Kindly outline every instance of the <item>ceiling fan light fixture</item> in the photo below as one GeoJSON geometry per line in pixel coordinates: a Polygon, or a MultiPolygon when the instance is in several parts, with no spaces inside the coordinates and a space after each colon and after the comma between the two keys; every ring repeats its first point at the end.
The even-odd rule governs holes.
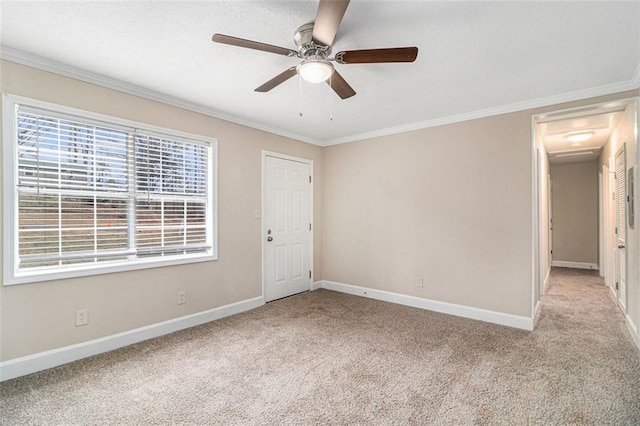
{"type": "Polygon", "coordinates": [[[320,83],[326,81],[334,73],[334,67],[327,59],[307,59],[298,65],[298,72],[303,79],[311,83],[320,83]]]}
{"type": "Polygon", "coordinates": [[[581,132],[575,132],[568,135],[566,137],[567,140],[573,143],[578,143],[586,141],[590,139],[594,136],[594,132],[592,131],[585,131],[581,132]]]}

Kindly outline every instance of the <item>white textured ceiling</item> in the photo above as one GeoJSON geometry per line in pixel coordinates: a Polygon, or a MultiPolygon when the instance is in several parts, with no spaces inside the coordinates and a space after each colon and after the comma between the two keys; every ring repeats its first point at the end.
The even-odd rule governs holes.
{"type": "Polygon", "coordinates": [[[473,116],[508,110],[637,87],[640,82],[640,1],[506,2],[485,2],[377,1],[352,0],[339,31],[333,51],[418,45],[420,52],[414,64],[337,65],[338,70],[357,92],[357,96],[343,101],[329,91],[327,84],[300,84],[296,76],[268,93],[257,93],[252,90],[300,60],[211,42],[212,33],[222,33],[294,49],[293,32],[300,25],[315,19],[316,1],[72,1],[1,1],[1,41],[4,51],[23,52],[152,90],[201,106],[216,115],[323,145],[447,121],[451,117],[473,116]]]}

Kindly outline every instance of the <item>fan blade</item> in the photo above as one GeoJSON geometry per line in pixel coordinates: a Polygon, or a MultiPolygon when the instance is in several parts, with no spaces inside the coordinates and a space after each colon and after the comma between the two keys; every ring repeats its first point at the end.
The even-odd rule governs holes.
{"type": "Polygon", "coordinates": [[[294,50],[263,43],[231,36],[220,34],[213,34],[212,41],[219,43],[242,47],[288,56],[298,56],[298,52],[294,50]]]}
{"type": "Polygon", "coordinates": [[[286,70],[262,85],[255,89],[255,91],[260,92],[267,92],[284,82],[292,77],[298,73],[295,66],[286,70]]]}
{"type": "Polygon", "coordinates": [[[415,62],[418,52],[418,47],[403,47],[401,48],[389,48],[347,51],[338,52],[335,56],[336,62],[343,64],[366,63],[379,63],[402,62],[415,62]]]}
{"type": "Polygon", "coordinates": [[[326,46],[332,46],[338,29],[348,6],[350,0],[320,0],[314,25],[312,39],[316,44],[320,44],[326,46]]]}
{"type": "Polygon", "coordinates": [[[352,97],[357,93],[354,90],[338,72],[335,70],[331,77],[326,81],[335,92],[339,95],[341,99],[346,99],[352,97]]]}

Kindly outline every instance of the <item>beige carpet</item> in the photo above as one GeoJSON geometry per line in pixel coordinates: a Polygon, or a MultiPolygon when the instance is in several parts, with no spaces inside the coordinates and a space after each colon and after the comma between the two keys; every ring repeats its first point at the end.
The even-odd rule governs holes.
{"type": "Polygon", "coordinates": [[[0,385],[0,423],[8,425],[29,424],[389,424],[547,424],[640,425],[640,352],[633,344],[622,319],[599,278],[592,272],[554,269],[550,289],[544,300],[539,328],[533,333],[323,290],[284,299],[246,313],[12,381],[0,385]]]}

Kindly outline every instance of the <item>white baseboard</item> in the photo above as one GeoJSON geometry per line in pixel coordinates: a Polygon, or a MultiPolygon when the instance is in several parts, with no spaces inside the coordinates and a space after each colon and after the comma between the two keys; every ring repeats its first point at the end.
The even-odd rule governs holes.
{"type": "Polygon", "coordinates": [[[116,334],[68,346],[26,356],[6,361],[0,363],[0,382],[51,368],[84,358],[113,350],[146,340],[247,311],[263,305],[264,301],[262,296],[246,300],[201,312],[142,327],[116,334]]]}
{"type": "Polygon", "coordinates": [[[322,288],[322,281],[317,281],[312,283],[311,291],[314,291],[319,289],[322,288]]]}
{"type": "Polygon", "coordinates": [[[552,266],[556,267],[560,267],[580,269],[598,270],[599,268],[597,264],[593,263],[577,262],[568,261],[552,260],[552,266]]]}
{"type": "Polygon", "coordinates": [[[324,280],[320,282],[322,288],[340,292],[418,308],[452,315],[522,329],[532,331],[534,326],[533,318],[503,313],[428,299],[391,292],[346,284],[324,280]]]}
{"type": "Polygon", "coordinates": [[[626,323],[629,331],[631,335],[634,342],[640,351],[640,336],[637,328],[633,323],[629,315],[625,315],[626,323]]]}

